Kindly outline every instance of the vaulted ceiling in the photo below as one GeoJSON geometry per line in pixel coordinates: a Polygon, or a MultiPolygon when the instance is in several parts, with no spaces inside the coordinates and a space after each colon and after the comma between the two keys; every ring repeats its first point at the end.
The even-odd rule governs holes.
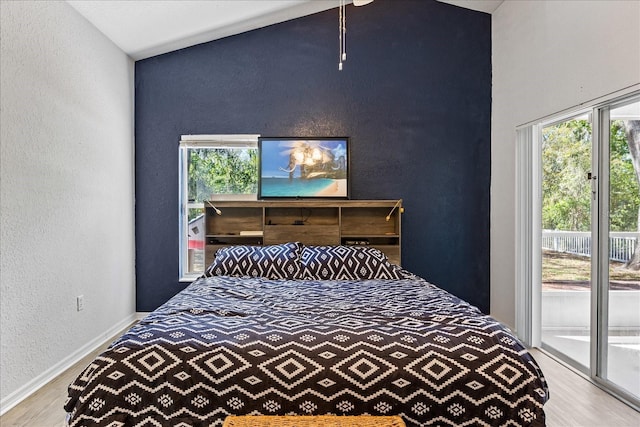
{"type": "MultiPolygon", "coordinates": [[[[129,0],[124,1],[102,0],[68,0],[66,1],[134,60],[146,58],[201,43],[338,7],[339,0],[129,0]]],[[[454,5],[492,14],[504,0],[439,0],[454,5]]]]}

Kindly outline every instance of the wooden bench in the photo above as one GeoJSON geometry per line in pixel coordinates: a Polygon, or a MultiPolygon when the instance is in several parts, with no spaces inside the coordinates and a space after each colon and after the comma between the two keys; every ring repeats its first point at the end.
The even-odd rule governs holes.
{"type": "Polygon", "coordinates": [[[229,415],[224,422],[223,427],[406,427],[402,419],[398,416],[339,416],[333,415],[311,416],[239,416],[229,415]]]}

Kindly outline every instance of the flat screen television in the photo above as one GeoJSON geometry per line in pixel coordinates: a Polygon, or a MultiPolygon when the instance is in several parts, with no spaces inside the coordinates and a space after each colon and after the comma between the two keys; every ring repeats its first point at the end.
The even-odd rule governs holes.
{"type": "Polygon", "coordinates": [[[273,198],[349,198],[349,137],[262,137],[258,139],[259,149],[259,176],[258,199],[273,198]]]}

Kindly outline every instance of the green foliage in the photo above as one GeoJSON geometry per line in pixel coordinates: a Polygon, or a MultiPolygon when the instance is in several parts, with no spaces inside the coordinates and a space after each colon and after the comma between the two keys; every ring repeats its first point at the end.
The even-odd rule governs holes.
{"type": "Polygon", "coordinates": [[[586,120],[572,120],[544,128],[542,136],[542,167],[543,171],[542,192],[543,200],[542,217],[543,229],[554,229],[574,231],[588,231],[590,223],[590,207],[591,185],[587,178],[587,174],[591,169],[591,124],[586,120]]]}
{"type": "Polygon", "coordinates": [[[640,207],[640,186],[637,180],[630,153],[623,121],[617,120],[612,123],[610,137],[611,143],[610,148],[611,152],[610,175],[610,223],[611,231],[631,231],[638,230],[638,211],[640,207]]]}
{"type": "MultiPolygon", "coordinates": [[[[542,163],[543,175],[542,194],[543,198],[542,217],[543,228],[573,231],[590,231],[591,184],[586,175],[591,171],[591,124],[586,120],[571,120],[543,128],[542,163]]],[[[612,121],[610,133],[610,223],[611,231],[630,231],[638,229],[638,210],[640,206],[640,188],[633,168],[623,121],[612,121]]]]}
{"type": "Polygon", "coordinates": [[[189,208],[187,212],[188,214],[187,220],[190,221],[204,214],[204,208],[189,208]]]}
{"type": "Polygon", "coordinates": [[[257,192],[258,169],[258,158],[256,149],[243,149],[198,148],[189,150],[188,156],[188,199],[196,202],[200,202],[211,199],[213,195],[236,194],[251,194],[257,192]]]}

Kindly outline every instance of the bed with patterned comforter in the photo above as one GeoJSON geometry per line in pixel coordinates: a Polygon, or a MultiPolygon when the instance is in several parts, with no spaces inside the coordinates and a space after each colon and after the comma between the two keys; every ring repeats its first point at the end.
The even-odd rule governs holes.
{"type": "Polygon", "coordinates": [[[545,426],[543,405],[549,396],[545,380],[536,362],[519,341],[500,323],[445,291],[414,275],[403,274],[401,278],[330,280],[216,276],[200,278],[133,327],[93,361],[70,386],[66,405],[69,426],[220,426],[228,414],[299,415],[339,414],[400,415],[408,426],[514,425],[545,426]]]}

